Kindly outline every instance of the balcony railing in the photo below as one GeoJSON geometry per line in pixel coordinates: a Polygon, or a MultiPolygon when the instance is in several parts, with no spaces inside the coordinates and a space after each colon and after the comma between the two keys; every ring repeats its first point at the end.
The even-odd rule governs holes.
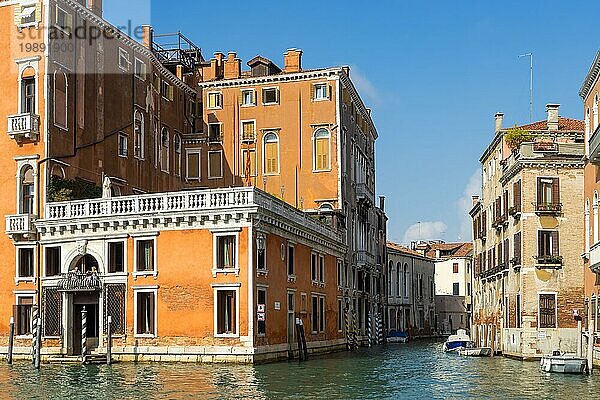
{"type": "Polygon", "coordinates": [[[600,242],[598,242],[591,247],[589,253],[589,264],[591,271],[595,273],[599,273],[600,271],[600,242]]]}
{"type": "Polygon", "coordinates": [[[375,198],[374,193],[371,187],[366,183],[357,183],[356,186],[356,194],[358,199],[361,200],[365,200],[370,202],[374,204],[374,200],[375,198]]]}
{"type": "Polygon", "coordinates": [[[360,250],[356,251],[356,261],[359,266],[362,266],[375,265],[375,256],[373,255],[369,252],[365,250],[360,250]]]}
{"type": "Polygon", "coordinates": [[[72,271],[65,274],[62,274],[58,282],[58,290],[68,292],[97,291],[101,290],[101,283],[97,272],[88,272],[72,271]]]}
{"type": "Polygon", "coordinates": [[[11,139],[20,141],[25,140],[35,141],[38,140],[39,134],[39,125],[40,119],[38,115],[30,114],[23,114],[13,115],[8,117],[8,127],[7,132],[11,139]]]}
{"type": "Polygon", "coordinates": [[[600,166],[600,124],[589,140],[589,159],[591,163],[595,165],[600,166]]]}
{"type": "Polygon", "coordinates": [[[553,215],[556,214],[560,214],[562,211],[562,204],[560,203],[551,203],[544,202],[540,203],[534,203],[535,209],[537,214],[549,214],[553,215]]]}
{"type": "Polygon", "coordinates": [[[19,234],[24,235],[36,232],[32,222],[36,220],[36,216],[29,214],[18,214],[16,215],[9,215],[5,217],[6,223],[6,234],[11,235],[19,234]]]}
{"type": "Polygon", "coordinates": [[[534,257],[536,260],[536,266],[539,268],[558,268],[562,267],[563,263],[563,256],[543,255],[539,255],[534,257]]]}

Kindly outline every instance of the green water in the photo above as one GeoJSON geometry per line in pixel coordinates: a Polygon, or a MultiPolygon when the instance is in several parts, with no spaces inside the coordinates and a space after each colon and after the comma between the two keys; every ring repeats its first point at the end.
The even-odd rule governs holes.
{"type": "Polygon", "coordinates": [[[28,363],[19,363],[12,366],[0,364],[0,398],[27,399],[235,399],[243,398],[272,399],[284,398],[301,399],[385,399],[389,398],[454,399],[472,398],[519,399],[525,398],[590,399],[600,397],[600,370],[596,376],[570,376],[540,373],[537,363],[524,363],[499,357],[482,359],[461,357],[442,353],[438,342],[414,342],[358,351],[354,353],[341,353],[300,363],[295,361],[255,366],[167,364],[116,364],[112,366],[45,365],[38,372],[28,363]]]}

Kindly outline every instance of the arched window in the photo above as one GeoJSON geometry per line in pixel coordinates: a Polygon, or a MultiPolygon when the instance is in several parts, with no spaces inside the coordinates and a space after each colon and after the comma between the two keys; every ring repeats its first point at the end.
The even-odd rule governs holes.
{"type": "Polygon", "coordinates": [[[179,135],[176,133],[173,139],[174,146],[173,144],[174,150],[174,165],[175,175],[177,176],[181,176],[181,158],[182,148],[181,139],[179,135]]]}
{"type": "Polygon", "coordinates": [[[21,214],[34,214],[34,199],[35,195],[34,178],[34,172],[32,166],[25,166],[21,172],[21,214]]]}
{"type": "Polygon", "coordinates": [[[403,291],[404,297],[408,297],[408,283],[409,277],[408,268],[408,264],[405,264],[404,267],[403,276],[404,274],[403,287],[403,291]]]}
{"type": "Polygon", "coordinates": [[[333,210],[333,206],[329,203],[324,203],[320,205],[319,209],[322,210],[330,211],[333,210]]]}
{"type": "Polygon", "coordinates": [[[158,128],[155,126],[157,125],[155,122],[154,133],[154,164],[156,168],[160,168],[160,140],[158,128]]]}
{"type": "Polygon", "coordinates": [[[598,234],[599,222],[598,207],[599,209],[598,198],[598,192],[594,190],[593,203],[593,208],[592,206],[593,212],[593,244],[597,244],[599,236],[598,234]]]}
{"type": "Polygon", "coordinates": [[[275,175],[279,173],[279,143],[278,136],[274,133],[268,133],[264,138],[264,174],[271,175],[275,175]]]}
{"type": "Polygon", "coordinates": [[[397,265],[396,276],[396,296],[400,297],[401,295],[401,265],[398,261],[397,265]]]}
{"type": "Polygon", "coordinates": [[[67,75],[62,70],[58,70],[54,72],[54,124],[59,127],[67,129],[67,85],[68,87],[67,79],[67,75]]]}
{"type": "Polygon", "coordinates": [[[388,285],[390,294],[388,295],[393,296],[393,290],[394,286],[393,281],[393,268],[394,266],[393,261],[389,261],[389,267],[388,265],[389,275],[389,281],[388,285]]]}
{"type": "Polygon", "coordinates": [[[35,114],[36,108],[36,70],[32,67],[28,67],[21,73],[21,113],[35,114]]]}
{"type": "Polygon", "coordinates": [[[144,132],[145,134],[144,118],[142,114],[139,110],[136,110],[134,114],[134,157],[141,159],[145,158],[144,157],[144,132]]]}
{"type": "Polygon", "coordinates": [[[169,133],[167,129],[163,127],[161,134],[161,150],[160,148],[161,155],[160,159],[162,172],[169,172],[169,133]]]}
{"type": "Polygon", "coordinates": [[[589,198],[587,198],[585,204],[585,209],[584,213],[585,223],[585,252],[589,254],[590,244],[590,207],[589,198]]]}
{"type": "Polygon", "coordinates": [[[330,169],[330,134],[327,129],[321,128],[316,131],[313,138],[313,167],[315,171],[325,171],[330,169]]]}

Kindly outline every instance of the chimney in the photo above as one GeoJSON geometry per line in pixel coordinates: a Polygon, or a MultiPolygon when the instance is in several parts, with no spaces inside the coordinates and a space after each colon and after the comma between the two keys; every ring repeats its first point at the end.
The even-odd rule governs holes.
{"type": "Polygon", "coordinates": [[[504,114],[500,112],[497,112],[495,115],[495,132],[500,132],[498,131],[502,130],[503,120],[504,114]]]}
{"type": "Polygon", "coordinates": [[[302,50],[293,48],[287,51],[284,55],[284,73],[294,73],[301,72],[302,70],[301,57],[302,59],[302,50]]]}
{"type": "Polygon", "coordinates": [[[472,195],[472,203],[474,207],[479,201],[479,197],[478,195],[474,195],[473,197],[472,195]]]}
{"type": "Polygon", "coordinates": [[[223,77],[223,66],[224,54],[220,52],[216,52],[215,54],[214,52],[214,56],[215,57],[210,60],[210,69],[212,77],[213,80],[222,79],[223,77]]]}
{"type": "Polygon", "coordinates": [[[224,79],[239,79],[241,75],[241,60],[237,56],[236,52],[229,52],[227,58],[224,62],[224,79]]]}
{"type": "Polygon", "coordinates": [[[102,17],[103,12],[102,5],[102,0],[88,0],[88,9],[98,16],[102,17]]]}
{"type": "Polygon", "coordinates": [[[385,196],[380,196],[379,199],[379,207],[381,211],[385,211],[385,196]]]}
{"type": "Polygon", "coordinates": [[[350,67],[348,66],[343,66],[342,69],[343,73],[349,77],[350,75],[350,67]]]}
{"type": "Polygon", "coordinates": [[[548,104],[546,105],[547,113],[547,122],[548,130],[551,131],[558,131],[559,129],[559,109],[560,105],[558,104],[548,104]]]}
{"type": "Polygon", "coordinates": [[[142,25],[142,42],[143,46],[150,50],[152,50],[153,37],[153,28],[149,25],[142,25]]]}

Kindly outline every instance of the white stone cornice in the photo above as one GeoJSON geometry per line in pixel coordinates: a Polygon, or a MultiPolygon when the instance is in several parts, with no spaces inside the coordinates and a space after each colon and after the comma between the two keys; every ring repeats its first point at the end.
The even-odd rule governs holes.
{"type": "Polygon", "coordinates": [[[307,71],[297,73],[272,75],[257,77],[250,77],[244,78],[201,82],[198,84],[201,89],[209,89],[228,88],[249,86],[269,84],[277,82],[282,82],[308,80],[324,77],[336,76],[342,72],[342,68],[330,68],[321,70],[307,71]]]}

